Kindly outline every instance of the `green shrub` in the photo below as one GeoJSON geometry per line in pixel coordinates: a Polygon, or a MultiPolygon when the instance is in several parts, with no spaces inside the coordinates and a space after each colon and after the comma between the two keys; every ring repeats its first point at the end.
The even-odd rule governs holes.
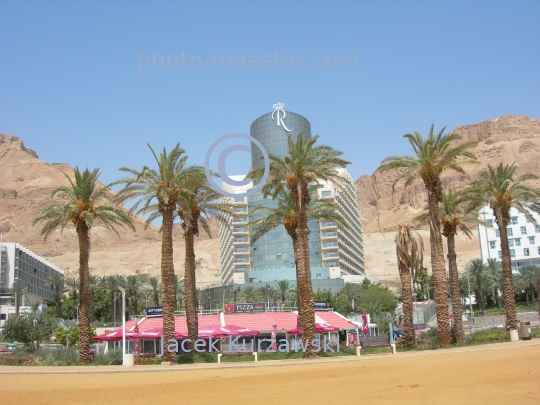
{"type": "Polygon", "coordinates": [[[121,349],[113,349],[105,353],[101,353],[95,356],[94,355],[93,364],[98,365],[123,365],[123,357],[121,349]]]}
{"type": "Polygon", "coordinates": [[[66,366],[77,365],[78,354],[77,350],[73,348],[61,349],[56,349],[45,348],[37,350],[35,354],[40,364],[48,366],[66,366]]]}
{"type": "Polygon", "coordinates": [[[4,354],[0,355],[0,366],[4,365],[15,366],[32,366],[36,365],[37,358],[35,356],[27,354],[22,355],[22,354],[17,355],[15,353],[11,354],[4,354]]]}
{"type": "Polygon", "coordinates": [[[491,329],[478,331],[471,334],[466,337],[466,344],[471,345],[493,343],[505,342],[510,340],[509,335],[504,328],[499,328],[495,329],[491,329]]]}
{"type": "Polygon", "coordinates": [[[177,364],[183,364],[206,363],[217,363],[217,354],[213,353],[208,353],[204,352],[206,353],[188,354],[177,356],[177,364]]]}

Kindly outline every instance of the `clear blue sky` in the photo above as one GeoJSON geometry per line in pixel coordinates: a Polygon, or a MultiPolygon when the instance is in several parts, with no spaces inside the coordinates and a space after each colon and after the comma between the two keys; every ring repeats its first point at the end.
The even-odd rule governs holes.
{"type": "MultiPolygon", "coordinates": [[[[294,1],[232,2],[12,1],[0,1],[0,132],[18,136],[46,162],[63,162],[81,167],[101,167],[104,183],[119,178],[119,166],[138,168],[153,163],[145,141],[159,148],[181,142],[192,162],[202,164],[208,148],[219,136],[234,132],[249,133],[250,122],[272,109],[272,103],[285,102],[285,109],[305,116],[311,121],[313,133],[321,135],[321,141],[346,152],[354,178],[374,171],[385,155],[410,153],[409,145],[401,135],[417,130],[425,134],[433,122],[437,128],[471,124],[511,113],[540,118],[540,1],[442,1],[298,2],[294,1]],[[213,54],[245,57],[246,68],[212,67],[213,54]],[[359,62],[351,67],[339,67],[340,55],[356,55],[359,62]],[[263,68],[261,62],[248,66],[248,58],[270,55],[271,68],[263,68]],[[152,53],[165,56],[163,69],[159,57],[152,67],[152,53]],[[284,67],[283,55],[298,55],[284,67]],[[315,55],[322,55],[315,62],[323,67],[316,69],[311,62],[315,55]],[[332,69],[335,55],[339,65],[332,69]]],[[[247,171],[249,156],[240,154],[227,164],[230,174],[247,171]]]]}

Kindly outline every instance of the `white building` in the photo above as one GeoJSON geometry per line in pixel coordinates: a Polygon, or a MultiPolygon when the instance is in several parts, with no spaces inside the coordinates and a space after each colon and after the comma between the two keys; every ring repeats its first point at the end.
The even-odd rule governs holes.
{"type": "MultiPolygon", "coordinates": [[[[510,212],[511,217],[507,227],[507,232],[509,243],[510,252],[513,270],[522,266],[533,265],[540,266],[540,216],[536,214],[532,214],[539,225],[535,225],[526,219],[524,214],[513,207],[510,212]]],[[[500,261],[502,259],[502,255],[499,230],[494,217],[490,208],[487,206],[480,211],[479,218],[488,223],[490,227],[479,226],[479,236],[482,258],[485,263],[487,259],[494,258],[500,261]]]]}
{"type": "MultiPolygon", "coordinates": [[[[52,303],[56,301],[55,289],[47,282],[48,277],[57,272],[63,275],[63,270],[55,266],[33,252],[21,245],[16,243],[0,243],[0,325],[1,327],[9,315],[15,312],[15,298],[11,295],[9,290],[15,281],[21,283],[25,289],[25,293],[22,296],[22,307],[26,307],[33,303],[45,304],[48,302],[52,303]]],[[[21,312],[25,312],[25,308],[21,308],[21,312]]]]}

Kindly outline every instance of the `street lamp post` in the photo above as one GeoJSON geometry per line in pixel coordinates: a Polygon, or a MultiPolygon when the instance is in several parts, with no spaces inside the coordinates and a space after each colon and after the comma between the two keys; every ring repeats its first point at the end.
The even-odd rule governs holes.
{"type": "Polygon", "coordinates": [[[122,298],[122,363],[125,367],[126,363],[125,359],[126,349],[126,333],[125,312],[125,289],[120,287],[119,288],[120,292],[121,290],[122,298]]]}

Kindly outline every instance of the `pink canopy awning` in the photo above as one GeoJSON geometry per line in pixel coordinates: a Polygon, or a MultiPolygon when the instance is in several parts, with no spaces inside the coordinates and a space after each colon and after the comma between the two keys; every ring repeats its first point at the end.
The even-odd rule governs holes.
{"type": "MultiPolygon", "coordinates": [[[[330,326],[331,325],[324,325],[316,322],[315,327],[315,332],[318,333],[323,333],[339,331],[339,328],[330,326]]],[[[301,331],[297,328],[286,331],[288,334],[292,334],[296,335],[301,336],[301,331]]]]}
{"type": "Polygon", "coordinates": [[[223,327],[216,325],[210,324],[208,325],[204,325],[199,327],[198,334],[199,338],[207,339],[211,336],[214,338],[219,338],[231,336],[246,336],[255,335],[259,334],[259,331],[252,329],[248,328],[244,328],[233,325],[228,325],[223,327]]]}
{"type": "MultiPolygon", "coordinates": [[[[114,331],[106,333],[96,336],[91,339],[93,341],[117,341],[122,340],[122,329],[118,329],[114,331]]],[[[126,331],[126,339],[132,339],[135,334],[134,332],[126,331]]]]}
{"type": "MultiPolygon", "coordinates": [[[[140,339],[160,339],[163,335],[163,328],[161,327],[157,327],[147,331],[141,332],[137,334],[133,335],[133,338],[140,339]]],[[[175,339],[184,339],[188,336],[184,334],[179,332],[175,332],[175,339]]]]}

